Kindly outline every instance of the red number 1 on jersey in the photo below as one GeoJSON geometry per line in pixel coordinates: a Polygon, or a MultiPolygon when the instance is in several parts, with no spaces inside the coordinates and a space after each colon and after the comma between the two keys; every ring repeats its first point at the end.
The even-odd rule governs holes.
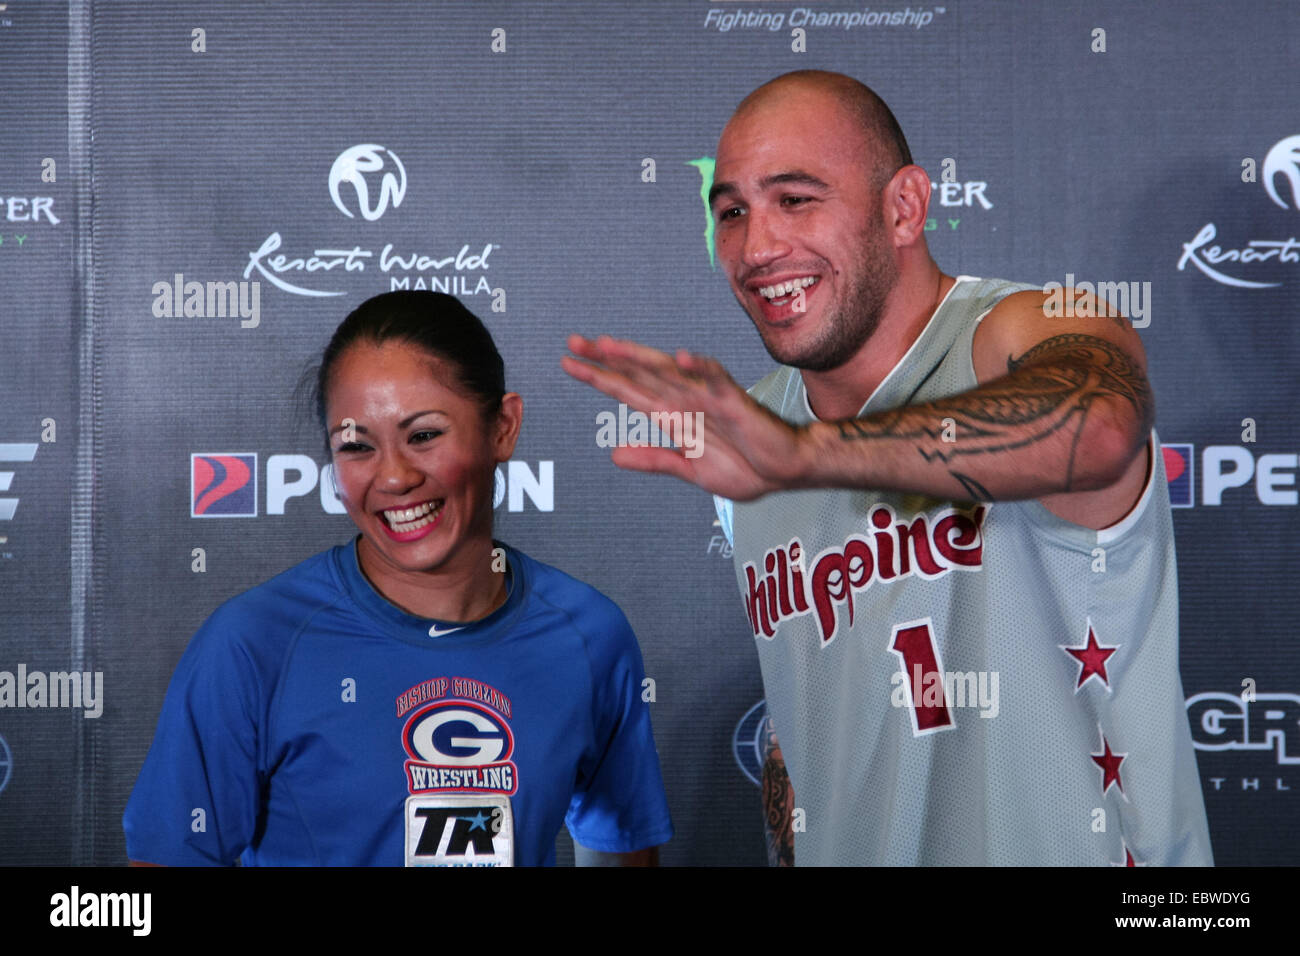
{"type": "Polygon", "coordinates": [[[888,648],[899,656],[912,712],[913,731],[916,736],[954,728],[955,724],[947,698],[943,672],[929,618],[895,625],[888,648]]]}

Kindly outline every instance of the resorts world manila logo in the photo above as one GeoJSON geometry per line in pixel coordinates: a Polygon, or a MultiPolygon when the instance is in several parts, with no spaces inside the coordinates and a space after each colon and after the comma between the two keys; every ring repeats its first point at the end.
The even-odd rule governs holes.
{"type": "MultiPolygon", "coordinates": [[[[1205,224],[1191,241],[1182,244],[1182,253],[1177,264],[1178,271],[1186,272],[1189,265],[1216,283],[1244,289],[1276,288],[1282,285],[1282,281],[1261,281],[1281,276],[1278,266],[1300,264],[1300,243],[1294,235],[1279,239],[1250,239],[1234,247],[1225,248],[1215,241],[1218,237],[1216,225],[1212,221],[1205,224]],[[1261,278],[1246,278],[1252,274],[1261,278]]],[[[1269,149],[1259,171],[1265,193],[1274,204],[1293,213],[1300,212],[1300,135],[1291,135],[1277,142],[1269,149]]],[[[1256,182],[1255,160],[1247,157],[1242,163],[1241,181],[1248,183],[1256,182]]]]}
{"type": "MultiPolygon", "coordinates": [[[[385,237],[375,237],[375,224],[391,222],[407,196],[407,168],[396,152],[378,143],[362,143],[343,150],[331,163],[326,184],[334,207],[354,225],[342,241],[334,235],[322,242],[301,243],[308,251],[289,252],[280,229],[270,232],[257,248],[248,252],[243,279],[260,277],[285,293],[312,297],[336,297],[348,294],[342,274],[378,272],[389,280],[385,291],[404,289],[432,290],[458,296],[490,295],[494,311],[504,311],[504,291],[488,279],[489,259],[497,244],[476,239],[450,243],[438,238],[438,248],[415,248],[405,242],[382,241],[385,237]]],[[[424,230],[425,224],[407,221],[412,229],[424,230]]],[[[367,295],[379,291],[368,285],[367,295]]]]}
{"type": "Polygon", "coordinates": [[[393,208],[399,207],[406,193],[406,172],[398,155],[377,144],[362,144],[346,150],[335,160],[329,175],[329,190],[335,206],[348,218],[355,218],[340,195],[340,187],[345,183],[352,185],[360,214],[368,221],[376,221],[387,211],[390,201],[393,208]],[[382,170],[377,199],[372,206],[365,174],[382,170]],[[386,157],[390,158],[396,172],[385,170],[386,157]]]}

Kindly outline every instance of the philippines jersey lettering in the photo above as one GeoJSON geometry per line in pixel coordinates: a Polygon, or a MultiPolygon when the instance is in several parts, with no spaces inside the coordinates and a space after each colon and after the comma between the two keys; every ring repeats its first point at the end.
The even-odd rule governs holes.
{"type": "MultiPolygon", "coordinates": [[[[1138,505],[1116,526],[1096,532],[1059,519],[1036,501],[981,504],[878,491],[810,490],[779,493],[746,503],[719,502],[722,526],[731,530],[737,581],[760,658],[768,704],[806,829],[794,836],[798,864],[1098,865],[1212,863],[1207,825],[1178,671],[1178,608],[1172,525],[1161,456],[1154,432],[1148,444],[1148,483],[1138,505]]],[[[1004,296],[1031,286],[961,276],[912,347],[868,401],[860,414],[933,400],[977,387],[970,346],[978,323],[1004,296]]],[[[750,390],[754,398],[792,424],[814,422],[799,371],[782,367],[750,390]]]]}

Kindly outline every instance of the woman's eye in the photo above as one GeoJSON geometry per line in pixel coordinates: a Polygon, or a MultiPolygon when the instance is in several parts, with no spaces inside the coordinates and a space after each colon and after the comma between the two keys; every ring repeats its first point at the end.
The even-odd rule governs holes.
{"type": "Polygon", "coordinates": [[[358,442],[347,442],[342,444],[336,449],[336,453],[360,452],[366,450],[366,446],[358,442]]]}
{"type": "Polygon", "coordinates": [[[411,439],[412,442],[423,443],[430,441],[442,434],[440,430],[422,430],[412,434],[411,439]]]}

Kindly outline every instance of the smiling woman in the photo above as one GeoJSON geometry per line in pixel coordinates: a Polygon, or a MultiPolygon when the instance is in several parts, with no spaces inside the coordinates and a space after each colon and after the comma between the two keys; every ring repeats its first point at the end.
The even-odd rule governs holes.
{"type": "Polygon", "coordinates": [[[634,863],[654,863],[656,847],[672,836],[647,706],[641,699],[643,668],[637,641],[620,609],[598,591],[492,538],[494,468],[513,452],[522,421],[522,398],[504,390],[504,365],[486,328],[451,295],[411,291],[375,296],[346,318],[323,353],[315,403],[325,430],[341,498],[359,533],[351,542],[316,556],[218,607],[191,642],[171,681],[154,741],[123,818],[131,861],[183,865],[541,865],[553,864],[555,835],[564,824],[580,845],[634,863]]]}

